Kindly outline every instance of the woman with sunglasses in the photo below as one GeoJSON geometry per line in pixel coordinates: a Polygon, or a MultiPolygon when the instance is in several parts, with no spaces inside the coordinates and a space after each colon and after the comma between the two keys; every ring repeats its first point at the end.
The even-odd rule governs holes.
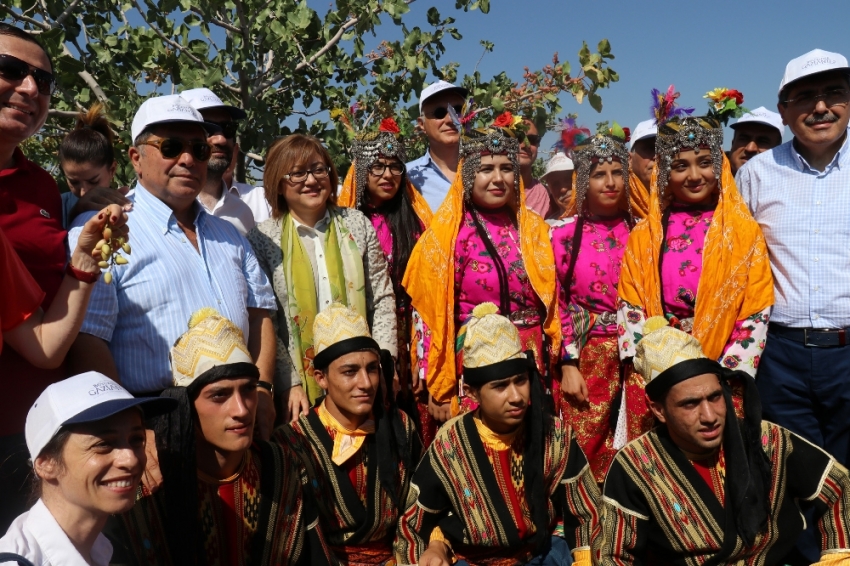
{"type": "MultiPolygon", "coordinates": [[[[422,195],[408,180],[406,172],[406,150],[397,124],[393,118],[385,118],[376,131],[361,132],[356,135],[351,148],[353,161],[345,180],[338,201],[339,206],[357,208],[369,218],[375,230],[387,261],[396,301],[398,342],[399,346],[398,372],[403,402],[401,406],[417,420],[428,421],[427,398],[416,408],[415,398],[422,390],[415,349],[415,344],[411,344],[414,330],[421,335],[421,324],[416,327],[409,297],[402,287],[401,282],[413,247],[429,224],[433,215],[422,195]]],[[[435,427],[423,426],[423,433],[435,427]]],[[[427,444],[431,438],[425,438],[427,444]]]]}
{"type": "Polygon", "coordinates": [[[548,378],[550,362],[561,355],[561,324],[558,312],[555,264],[548,236],[548,226],[540,216],[527,209],[519,171],[517,121],[506,111],[487,129],[464,132],[461,138],[458,174],[446,199],[412,252],[403,282],[414,308],[430,333],[430,343],[422,358],[429,396],[429,412],[438,422],[444,422],[461,411],[473,408],[468,397],[458,398],[461,362],[456,353],[456,344],[462,344],[466,324],[475,306],[490,301],[517,326],[525,350],[532,350],[539,368],[548,378]]]}
{"type": "Polygon", "coordinates": [[[397,330],[395,297],[386,258],[372,223],[361,211],[335,205],[338,176],[328,152],[319,140],[311,136],[294,134],[275,141],[267,152],[264,179],[266,195],[272,209],[272,216],[247,234],[260,265],[272,283],[279,308],[273,318],[278,342],[277,378],[287,390],[283,395],[282,417],[287,422],[296,420],[324,394],[312,375],[314,353],[312,327],[316,314],[337,302],[355,309],[369,321],[372,334],[381,347],[397,358],[397,330]]]}
{"type": "Polygon", "coordinates": [[[551,235],[561,293],[559,298],[565,347],[569,360],[561,367],[561,389],[565,399],[563,414],[575,431],[577,440],[587,458],[596,481],[601,484],[615,453],[615,424],[624,394],[628,418],[621,423],[628,426],[627,437],[633,439],[646,431],[648,425],[643,382],[637,373],[622,373],[619,355],[616,316],[620,267],[634,219],[630,208],[628,138],[627,134],[616,124],[591,136],[589,130],[572,126],[561,130],[561,147],[573,155],[576,180],[572,205],[579,213],[554,223],[551,235]]]}

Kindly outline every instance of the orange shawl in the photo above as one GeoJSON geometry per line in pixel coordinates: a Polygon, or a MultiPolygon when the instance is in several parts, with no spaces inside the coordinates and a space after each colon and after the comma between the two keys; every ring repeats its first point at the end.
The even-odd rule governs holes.
{"type": "MultiPolygon", "coordinates": [[[[431,336],[426,383],[429,392],[437,402],[443,403],[457,398],[458,377],[456,373],[455,344],[456,335],[454,274],[455,246],[464,211],[462,174],[463,159],[457,169],[458,173],[443,203],[436,213],[430,226],[421,237],[411,254],[402,284],[411,298],[412,305],[430,330],[431,336]]],[[[549,243],[549,227],[540,216],[526,209],[524,190],[520,181],[520,201],[517,213],[520,248],[530,283],[547,310],[543,331],[550,338],[552,353],[560,353],[561,329],[556,291],[556,275],[553,252],[549,243]]]]}
{"type": "MultiPolygon", "coordinates": [[[[430,224],[433,214],[423,196],[405,176],[407,180],[405,189],[416,214],[426,229],[430,224]]],[[[341,207],[350,208],[355,208],[357,191],[355,185],[355,164],[352,163],[345,177],[341,193],[337,199],[337,205],[341,207]]]]}
{"type": "MultiPolygon", "coordinates": [[[[711,359],[719,359],[736,323],[772,305],[774,301],[773,282],[765,241],[760,228],[751,215],[739,193],[734,181],[728,160],[724,154],[718,203],[704,243],[702,268],[696,298],[693,335],[701,342],[704,353],[711,359]]],[[[649,213],[645,220],[637,224],[631,233],[623,259],[619,288],[619,297],[632,305],[642,307],[647,317],[664,315],[662,304],[658,267],[662,238],[662,209],[658,193],[657,176],[655,171],[652,176],[649,213]]]]}
{"type": "Polygon", "coordinates": [[[629,178],[629,192],[631,203],[632,214],[636,221],[648,217],[650,201],[649,192],[640,179],[634,173],[630,171],[629,178]]]}

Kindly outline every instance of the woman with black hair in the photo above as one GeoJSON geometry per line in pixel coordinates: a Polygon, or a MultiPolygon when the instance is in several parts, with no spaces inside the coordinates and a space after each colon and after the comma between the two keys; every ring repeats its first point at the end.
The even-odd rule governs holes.
{"type": "MultiPolygon", "coordinates": [[[[399,348],[398,373],[403,400],[408,401],[422,390],[418,360],[422,359],[421,352],[416,352],[414,344],[421,343],[424,331],[416,313],[411,309],[410,300],[401,283],[412,249],[431,221],[432,213],[424,198],[408,179],[405,164],[407,158],[404,143],[394,118],[386,118],[381,122],[378,130],[357,134],[351,146],[353,160],[338,200],[339,206],[357,208],[370,219],[387,260],[395,297],[398,316],[398,343],[412,346],[399,348]]],[[[429,425],[430,417],[425,403],[421,403],[418,418],[422,421],[426,444],[430,440],[428,432],[436,428],[429,425]]],[[[413,404],[403,403],[403,407],[410,408],[413,404]]]]}
{"type": "Polygon", "coordinates": [[[104,106],[98,103],[78,116],[76,126],[62,141],[59,148],[59,162],[70,192],[62,194],[62,219],[64,228],[68,228],[75,215],[72,211],[79,200],[83,196],[91,189],[111,186],[117,166],[114,150],[114,134],[104,113],[104,106]]]}

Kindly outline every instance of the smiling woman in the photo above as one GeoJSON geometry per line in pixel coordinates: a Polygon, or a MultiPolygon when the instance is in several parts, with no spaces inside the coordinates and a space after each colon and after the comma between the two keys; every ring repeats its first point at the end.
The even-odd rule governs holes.
{"type": "Polygon", "coordinates": [[[26,439],[34,470],[34,495],[38,498],[33,508],[16,519],[0,543],[0,552],[12,552],[37,564],[51,563],[60,564],[84,563],[99,566],[109,565],[113,547],[101,533],[110,515],[125,512],[132,508],[146,462],[145,447],[146,435],[142,419],[172,410],[177,405],[172,399],[136,398],[112,380],[95,372],[88,372],[49,386],[34,403],[27,416],[26,439]]]}

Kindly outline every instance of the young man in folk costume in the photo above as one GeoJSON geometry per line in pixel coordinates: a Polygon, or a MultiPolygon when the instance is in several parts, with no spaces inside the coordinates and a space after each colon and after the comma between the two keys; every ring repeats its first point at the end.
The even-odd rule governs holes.
{"type": "Polygon", "coordinates": [[[316,354],[314,361],[316,382],[327,392],[324,399],[306,415],[276,431],[276,437],[281,444],[292,447],[306,467],[319,510],[321,528],[331,549],[333,564],[356,566],[393,564],[393,543],[400,513],[406,500],[413,468],[421,455],[421,445],[410,418],[395,406],[392,393],[393,357],[370,337],[367,321],[355,311],[340,304],[334,304],[316,316],[313,331],[316,354]]]}
{"type": "Polygon", "coordinates": [[[551,414],[532,355],[523,351],[518,330],[510,320],[497,314],[498,306],[485,302],[474,309],[463,338],[463,375],[468,394],[479,404],[477,409],[447,422],[440,430],[414,474],[406,510],[399,524],[397,562],[425,566],[463,565],[572,564],[571,549],[576,564],[590,565],[590,544],[599,527],[596,509],[600,494],[588,464],[569,426],[551,414]]]}
{"type": "Polygon", "coordinates": [[[730,370],[704,355],[698,339],[668,325],[662,317],[652,317],[645,324],[646,333],[637,347],[634,363],[647,382],[646,391],[650,408],[661,425],[627,445],[617,454],[606,478],[601,512],[603,529],[599,541],[601,565],[646,564],[685,565],[753,564],[764,565],[782,564],[806,525],[801,512],[811,511],[818,525],[822,553],[818,565],[850,563],[850,478],[846,469],[826,452],[788,430],[761,419],[761,405],[753,378],[743,371],[730,370]],[[732,403],[730,377],[744,384],[745,418],[737,419],[732,403]]]}
{"type": "Polygon", "coordinates": [[[118,519],[109,532],[119,541],[116,547],[117,562],[142,566],[163,565],[233,566],[262,564],[314,566],[329,563],[328,552],[319,530],[316,507],[305,487],[308,479],[300,460],[288,446],[253,440],[257,406],[259,373],[251,358],[239,328],[209,307],[196,312],[189,321],[189,330],[180,337],[171,350],[173,385],[161,395],[179,400],[178,409],[154,421],[162,487],[153,494],[144,485],[139,488],[136,506],[118,519]]]}

